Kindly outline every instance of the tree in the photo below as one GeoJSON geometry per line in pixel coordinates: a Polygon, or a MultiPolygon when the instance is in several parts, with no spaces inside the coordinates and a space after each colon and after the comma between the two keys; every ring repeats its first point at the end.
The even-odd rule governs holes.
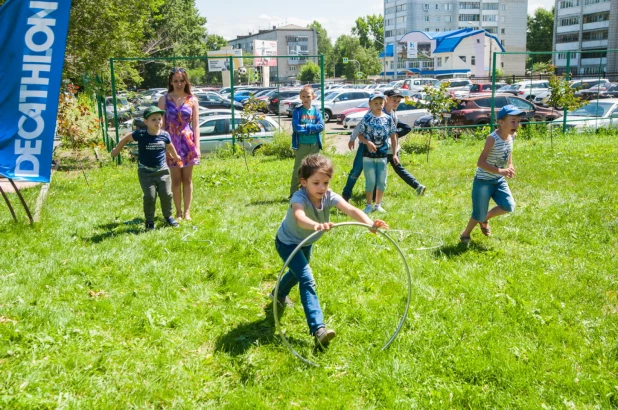
{"type": "Polygon", "coordinates": [[[206,51],[213,51],[220,50],[222,47],[227,46],[227,42],[222,36],[214,34],[211,34],[206,36],[205,47],[206,51]]]}
{"type": "Polygon", "coordinates": [[[301,67],[300,71],[297,77],[301,82],[315,82],[320,80],[320,67],[316,64],[310,61],[301,67]]]}
{"type": "Polygon", "coordinates": [[[361,71],[366,75],[371,75],[379,73],[381,69],[381,64],[375,49],[372,48],[366,49],[361,46],[359,38],[345,35],[341,35],[337,40],[334,47],[334,53],[336,60],[336,71],[339,75],[343,74],[347,79],[355,79],[357,71],[361,71]],[[358,64],[352,60],[347,64],[343,64],[342,60],[343,56],[349,59],[358,61],[358,64]]]}
{"type": "MultiPolygon", "coordinates": [[[[543,8],[537,8],[533,16],[528,15],[527,20],[528,25],[527,38],[527,51],[540,52],[544,51],[551,52],[553,47],[554,8],[552,7],[551,11],[543,8]]],[[[545,54],[541,55],[535,55],[529,59],[527,66],[530,68],[534,63],[551,61],[551,54],[545,54]]]]}
{"type": "Polygon", "coordinates": [[[355,25],[352,29],[352,34],[358,36],[361,46],[365,48],[369,48],[371,47],[377,50],[383,49],[384,29],[384,23],[383,16],[379,15],[369,15],[369,16],[357,18],[355,25]]]}
{"type": "Polygon", "coordinates": [[[324,54],[325,75],[331,75],[334,64],[333,55],[333,47],[330,39],[326,31],[320,23],[315,21],[306,27],[311,28],[315,30],[317,38],[317,54],[324,54]]]}

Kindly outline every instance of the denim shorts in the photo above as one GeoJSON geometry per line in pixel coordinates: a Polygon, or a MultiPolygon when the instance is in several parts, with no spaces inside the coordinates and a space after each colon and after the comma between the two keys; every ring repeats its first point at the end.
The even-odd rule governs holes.
{"type": "Polygon", "coordinates": [[[473,205],[472,218],[478,221],[482,222],[486,221],[490,198],[493,199],[498,206],[507,212],[513,212],[515,208],[515,203],[507,182],[505,178],[501,178],[494,180],[483,180],[475,178],[473,183],[472,194],[472,201],[473,205]]]}

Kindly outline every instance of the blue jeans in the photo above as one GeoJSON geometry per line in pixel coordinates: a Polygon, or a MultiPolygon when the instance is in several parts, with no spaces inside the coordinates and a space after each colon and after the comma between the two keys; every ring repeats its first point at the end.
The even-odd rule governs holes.
{"type": "Polygon", "coordinates": [[[386,188],[387,172],[387,158],[377,158],[363,157],[363,166],[365,174],[366,183],[365,188],[365,192],[373,192],[375,188],[380,191],[384,192],[386,188]]]}
{"type": "MultiPolygon", "coordinates": [[[[292,288],[297,284],[299,285],[300,296],[310,333],[314,334],[320,327],[324,327],[324,321],[322,309],[321,309],[316,291],[316,285],[309,262],[311,255],[312,245],[301,248],[288,265],[289,270],[282,276],[279,286],[279,291],[277,297],[282,298],[288,296],[292,288]]],[[[277,251],[284,262],[290,256],[297,245],[288,245],[283,243],[276,237],[275,244],[277,251]]]]}
{"type": "Polygon", "coordinates": [[[363,171],[363,153],[365,149],[365,144],[359,144],[355,158],[354,157],[353,167],[348,176],[347,181],[342,193],[342,197],[347,200],[351,199],[353,188],[358,179],[363,171]]]}
{"type": "Polygon", "coordinates": [[[496,204],[506,212],[513,212],[515,208],[515,203],[507,182],[503,177],[495,180],[483,180],[475,178],[473,183],[472,196],[473,207],[472,218],[480,222],[485,222],[488,211],[490,198],[494,200],[496,204]]]}

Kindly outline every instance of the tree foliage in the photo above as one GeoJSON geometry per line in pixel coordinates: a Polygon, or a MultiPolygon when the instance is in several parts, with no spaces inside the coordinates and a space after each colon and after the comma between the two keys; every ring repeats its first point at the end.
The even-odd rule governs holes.
{"type": "Polygon", "coordinates": [[[315,30],[317,38],[317,54],[324,54],[325,74],[327,76],[332,75],[333,70],[332,70],[334,62],[333,47],[330,39],[328,35],[326,30],[319,22],[315,21],[306,27],[311,28],[315,30]]]}
{"type": "MultiPolygon", "coordinates": [[[[540,52],[544,51],[551,52],[553,48],[553,44],[554,8],[547,10],[543,8],[537,8],[533,16],[527,16],[527,51],[540,52]]],[[[534,55],[528,65],[529,68],[533,63],[542,62],[551,62],[551,54],[545,54],[543,55],[534,55]]]]}
{"type": "Polygon", "coordinates": [[[575,97],[575,89],[571,88],[571,84],[562,76],[556,76],[554,75],[549,78],[550,90],[550,96],[548,100],[550,106],[560,109],[566,108],[569,111],[576,110],[586,103],[579,97],[575,97]]]}
{"type": "Polygon", "coordinates": [[[301,82],[315,82],[320,80],[320,67],[313,62],[309,61],[301,67],[300,71],[297,77],[301,82]]]}
{"type": "Polygon", "coordinates": [[[381,64],[376,51],[373,47],[369,48],[363,48],[360,43],[360,39],[357,37],[342,35],[337,40],[334,47],[334,53],[336,64],[336,74],[345,76],[348,79],[355,79],[357,71],[361,71],[365,76],[379,73],[381,69],[381,64]],[[343,57],[346,57],[351,61],[347,64],[343,64],[343,57]],[[356,60],[357,62],[350,60],[356,60]]]}
{"type": "Polygon", "coordinates": [[[355,25],[352,29],[352,34],[359,37],[359,40],[362,47],[367,48],[373,47],[374,49],[379,50],[383,49],[384,29],[384,23],[383,16],[379,15],[371,15],[364,17],[360,17],[355,21],[355,25]]]}

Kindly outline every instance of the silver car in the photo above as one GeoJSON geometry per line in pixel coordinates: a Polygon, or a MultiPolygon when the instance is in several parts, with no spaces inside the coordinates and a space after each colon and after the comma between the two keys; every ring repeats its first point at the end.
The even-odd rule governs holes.
{"type": "MultiPolygon", "coordinates": [[[[221,115],[217,116],[209,116],[200,121],[200,152],[203,154],[209,153],[225,147],[228,143],[231,145],[233,140],[232,129],[232,115],[221,115]]],[[[264,117],[258,120],[260,131],[251,136],[252,141],[245,141],[243,145],[247,151],[253,153],[265,143],[271,141],[274,133],[280,129],[279,123],[268,117],[264,117]]],[[[235,127],[246,120],[237,115],[235,118],[235,127]]]]}

